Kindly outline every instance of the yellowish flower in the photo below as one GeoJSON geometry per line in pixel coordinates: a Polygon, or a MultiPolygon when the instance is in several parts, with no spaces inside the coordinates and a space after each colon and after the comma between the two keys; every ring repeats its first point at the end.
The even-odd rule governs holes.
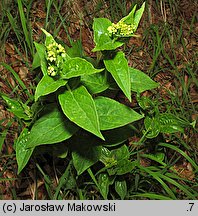
{"type": "Polygon", "coordinates": [[[108,31],[111,37],[112,35],[115,36],[124,36],[124,37],[132,35],[134,33],[135,27],[131,24],[132,25],[127,24],[122,21],[119,21],[117,24],[113,23],[112,24],[112,25],[107,28],[108,31]]]}

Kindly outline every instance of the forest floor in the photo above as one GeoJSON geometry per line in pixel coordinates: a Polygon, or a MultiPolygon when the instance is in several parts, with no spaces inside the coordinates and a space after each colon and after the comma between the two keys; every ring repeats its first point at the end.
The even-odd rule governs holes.
{"type": "MultiPolygon", "coordinates": [[[[161,102],[166,101],[168,105],[159,107],[162,110],[172,110],[191,122],[198,119],[198,69],[197,65],[198,49],[198,21],[197,13],[198,5],[195,0],[185,1],[156,1],[148,0],[145,12],[143,16],[139,27],[137,31],[138,37],[132,37],[124,48],[130,66],[139,69],[147,74],[153,79],[161,84],[155,94],[161,102]]],[[[37,81],[35,73],[31,69],[32,62],[33,58],[29,52],[28,46],[32,46],[33,41],[39,42],[44,41],[44,36],[41,30],[43,28],[50,32],[59,40],[70,46],[70,41],[76,41],[80,39],[84,54],[95,58],[95,54],[91,51],[94,47],[92,25],[94,17],[105,17],[115,22],[119,21],[122,16],[127,14],[134,3],[138,3],[138,7],[144,1],[118,1],[92,0],[84,1],[80,0],[68,1],[63,1],[59,4],[53,2],[46,7],[45,1],[32,1],[32,5],[25,1],[24,8],[26,20],[31,29],[27,29],[28,33],[32,32],[29,45],[23,31],[17,4],[12,1],[6,1],[6,3],[0,3],[1,32],[0,35],[0,62],[6,63],[13,69],[29,90],[33,95],[37,81]],[[66,19],[63,23],[61,19],[66,19]]],[[[4,102],[0,98],[0,130],[1,134],[0,143],[0,195],[2,199],[34,199],[37,190],[37,199],[44,199],[48,197],[45,186],[47,177],[42,175],[36,181],[35,179],[38,174],[32,160],[22,173],[18,177],[17,172],[17,165],[13,145],[14,141],[19,135],[21,128],[21,123],[15,120],[13,115],[7,110],[4,102]]],[[[19,97],[26,101],[28,100],[28,95],[19,88],[19,81],[13,73],[0,64],[0,92],[15,98],[19,97]]],[[[198,135],[196,127],[195,129],[186,129],[185,134],[180,137],[175,136],[180,142],[190,146],[193,155],[186,150],[185,152],[198,163],[198,135]]],[[[194,174],[191,164],[183,160],[174,166],[181,174],[181,176],[196,183],[198,178],[194,174]]],[[[48,166],[47,161],[43,166],[48,174],[55,172],[54,167],[48,166]]],[[[131,104],[120,94],[119,101],[133,107],[135,102],[131,104]]],[[[58,181],[55,176],[52,182],[55,186],[58,181]]],[[[70,194],[67,199],[75,199],[75,196],[70,194]]],[[[143,95],[147,96],[154,93],[146,92],[143,95]]],[[[142,163],[148,163],[142,159],[142,163]]],[[[131,140],[137,139],[132,137],[131,140]]]]}

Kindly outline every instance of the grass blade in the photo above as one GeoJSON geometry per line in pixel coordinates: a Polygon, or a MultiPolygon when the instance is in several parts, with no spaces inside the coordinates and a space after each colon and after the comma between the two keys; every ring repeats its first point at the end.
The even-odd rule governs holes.
{"type": "Polygon", "coordinates": [[[21,21],[22,27],[25,37],[25,39],[26,41],[32,56],[33,56],[34,52],[33,51],[33,46],[32,39],[30,33],[27,29],[27,21],[25,17],[25,15],[23,9],[22,1],[21,0],[17,0],[19,11],[21,21]]]}
{"type": "Polygon", "coordinates": [[[151,171],[147,168],[140,166],[138,166],[140,169],[148,173],[149,174],[161,184],[164,189],[170,197],[170,198],[175,200],[176,198],[175,194],[172,192],[172,191],[167,185],[160,177],[159,174],[161,173],[157,172],[153,172],[151,171]]]}
{"type": "Polygon", "coordinates": [[[173,145],[165,143],[161,143],[158,145],[172,149],[176,151],[182,155],[184,157],[185,157],[186,160],[190,162],[193,167],[195,168],[195,172],[198,172],[198,166],[186,153],[177,147],[173,145]]]}
{"type": "Polygon", "coordinates": [[[23,82],[20,78],[18,74],[12,69],[12,67],[5,63],[1,62],[0,61],[0,65],[1,65],[7,69],[7,70],[11,72],[11,73],[17,81],[22,88],[25,93],[27,93],[28,96],[33,99],[33,96],[32,96],[23,82]]]}
{"type": "Polygon", "coordinates": [[[143,197],[148,198],[154,200],[171,200],[171,198],[166,196],[156,194],[152,193],[145,193],[141,194],[138,194],[130,196],[131,197],[143,197]]]}

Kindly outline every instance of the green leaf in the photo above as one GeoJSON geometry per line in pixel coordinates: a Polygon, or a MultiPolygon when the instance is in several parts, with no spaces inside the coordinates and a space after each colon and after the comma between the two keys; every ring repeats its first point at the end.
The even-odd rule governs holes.
{"type": "Polygon", "coordinates": [[[72,151],[72,155],[73,163],[78,175],[80,175],[86,170],[97,162],[98,162],[100,157],[101,151],[101,147],[99,146],[91,145],[88,143],[83,143],[79,145],[75,145],[76,148],[72,151]]]}
{"type": "Polygon", "coordinates": [[[117,161],[125,159],[128,159],[130,155],[128,149],[126,145],[122,145],[121,147],[115,149],[110,151],[111,150],[107,150],[109,149],[105,147],[102,147],[101,153],[100,160],[104,165],[108,167],[113,167],[111,166],[117,165],[117,161]]]}
{"type": "Polygon", "coordinates": [[[44,110],[44,114],[35,122],[30,132],[28,140],[27,146],[31,148],[41,145],[46,144],[52,144],[60,142],[70,138],[78,129],[76,126],[65,117],[55,104],[51,104],[44,110]]]}
{"type": "Polygon", "coordinates": [[[118,41],[116,41],[110,38],[109,36],[109,32],[108,32],[107,28],[112,25],[111,21],[105,18],[94,18],[93,28],[94,32],[94,41],[96,46],[95,47],[92,51],[94,52],[96,51],[109,50],[113,50],[123,45],[125,43],[118,41]]]}
{"type": "Polygon", "coordinates": [[[71,58],[78,57],[82,57],[83,55],[83,49],[82,45],[81,40],[77,40],[77,41],[72,43],[72,47],[66,47],[66,52],[71,58]]]}
{"type": "Polygon", "coordinates": [[[126,145],[124,145],[120,147],[111,151],[104,147],[102,147],[100,160],[105,166],[109,175],[122,175],[130,172],[134,169],[135,165],[135,163],[130,161],[129,158],[130,154],[128,149],[126,145]]]}
{"type": "Polygon", "coordinates": [[[159,119],[156,117],[152,117],[152,118],[148,116],[146,116],[146,118],[144,120],[144,124],[147,131],[146,133],[146,137],[148,138],[152,138],[157,137],[160,132],[160,126],[159,119]]]}
{"type": "Polygon", "coordinates": [[[151,118],[152,117],[147,116],[144,121],[145,127],[147,131],[148,129],[148,133],[146,134],[147,138],[153,138],[157,136],[160,132],[163,133],[169,133],[182,132],[183,134],[185,126],[186,127],[189,127],[191,124],[188,122],[183,120],[172,114],[168,113],[161,113],[163,114],[159,114],[151,118]]]}
{"type": "Polygon", "coordinates": [[[143,118],[143,115],[141,115],[136,112],[130,108],[112,99],[105,97],[98,97],[95,99],[95,103],[97,111],[99,117],[100,127],[101,130],[107,130],[120,127],[143,118]]]}
{"type": "Polygon", "coordinates": [[[56,42],[55,41],[52,35],[45,30],[46,29],[41,28],[41,29],[44,33],[46,36],[45,42],[45,46],[49,46],[47,45],[54,43],[52,42],[56,42]]]}
{"type": "Polygon", "coordinates": [[[116,174],[119,175],[123,175],[131,172],[134,168],[136,164],[136,163],[130,161],[126,159],[125,159],[118,161],[116,170],[116,174]]]}
{"type": "Polygon", "coordinates": [[[127,192],[127,188],[126,181],[124,180],[116,180],[115,183],[115,190],[118,194],[122,200],[126,197],[127,192]]]}
{"type": "Polygon", "coordinates": [[[138,70],[134,68],[129,67],[130,76],[131,82],[131,90],[136,92],[141,93],[147,90],[150,90],[159,86],[159,84],[154,81],[147,75],[139,70],[138,70]]]}
{"type": "Polygon", "coordinates": [[[164,153],[157,152],[159,153],[151,154],[142,154],[141,157],[149,158],[150,159],[159,163],[163,165],[167,165],[163,162],[165,155],[164,153]]]}
{"type": "Polygon", "coordinates": [[[42,44],[41,44],[34,42],[36,49],[36,50],[38,54],[39,55],[41,68],[43,75],[47,75],[47,69],[46,54],[46,49],[44,45],[42,44]]]}
{"type": "Polygon", "coordinates": [[[21,172],[28,162],[34,150],[34,148],[27,148],[27,146],[29,138],[29,132],[27,128],[25,128],[21,133],[16,142],[16,158],[18,166],[18,175],[21,172]]]}
{"type": "Polygon", "coordinates": [[[109,176],[108,175],[107,173],[101,173],[99,174],[98,183],[100,191],[100,192],[106,201],[109,191],[109,186],[113,184],[114,180],[115,179],[109,176]]]}
{"type": "Polygon", "coordinates": [[[103,72],[90,75],[81,76],[81,82],[88,90],[91,94],[96,94],[102,92],[108,88],[109,86],[107,79],[107,76],[106,71],[103,72]]]}
{"type": "Polygon", "coordinates": [[[169,133],[182,132],[183,134],[184,130],[184,127],[190,126],[190,123],[183,120],[172,114],[168,113],[164,113],[159,115],[160,128],[160,132],[165,133],[169,133]]]}
{"type": "Polygon", "coordinates": [[[120,21],[123,21],[124,23],[129,25],[134,24],[134,16],[137,5],[135,5],[129,14],[121,19],[120,21]]]}
{"type": "Polygon", "coordinates": [[[11,112],[15,115],[15,116],[21,119],[28,120],[32,119],[31,118],[31,114],[28,106],[19,101],[17,101],[8,97],[4,95],[0,96],[3,98],[7,105],[9,109],[7,110],[11,112]]]}
{"type": "Polygon", "coordinates": [[[111,155],[114,155],[114,157],[117,161],[125,159],[128,159],[130,155],[129,151],[126,145],[122,145],[122,146],[118,148],[111,151],[111,155]]]}
{"type": "Polygon", "coordinates": [[[62,86],[64,86],[67,82],[67,81],[59,79],[60,80],[55,80],[51,77],[47,75],[45,75],[45,77],[44,75],[38,84],[36,88],[35,95],[35,101],[37,101],[39,97],[50,94],[50,93],[54,92],[59,88],[62,86]]]}
{"type": "Polygon", "coordinates": [[[139,10],[136,11],[135,14],[133,23],[135,27],[135,31],[136,30],[138,26],[144,11],[145,7],[145,2],[144,2],[139,10]]]}
{"type": "Polygon", "coordinates": [[[110,59],[104,60],[104,65],[105,63],[106,68],[111,74],[118,85],[123,92],[129,100],[130,102],[131,100],[131,85],[129,69],[127,60],[125,57],[124,53],[120,51],[119,53],[118,51],[113,59],[110,59]]]}
{"type": "Polygon", "coordinates": [[[41,62],[40,57],[38,52],[36,52],[34,56],[32,66],[32,70],[33,70],[39,67],[40,65],[41,67],[41,62]]]}
{"type": "Polygon", "coordinates": [[[93,99],[87,90],[84,86],[81,86],[74,90],[69,90],[59,95],[59,102],[65,115],[73,122],[84,129],[94,134],[99,137],[99,138],[104,139],[100,131],[98,117],[94,101],[93,99]]]}
{"type": "Polygon", "coordinates": [[[70,59],[63,63],[61,75],[62,78],[67,79],[84,75],[88,75],[98,73],[105,69],[95,69],[92,64],[87,61],[84,59],[77,57],[70,59]]]}

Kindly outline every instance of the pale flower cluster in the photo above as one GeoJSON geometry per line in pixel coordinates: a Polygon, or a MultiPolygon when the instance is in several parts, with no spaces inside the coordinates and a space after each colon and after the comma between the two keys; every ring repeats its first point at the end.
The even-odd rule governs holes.
{"type": "Polygon", "coordinates": [[[135,26],[131,24],[132,25],[127,24],[122,21],[119,21],[117,24],[113,23],[112,24],[112,25],[107,28],[108,32],[109,32],[110,36],[117,36],[126,37],[130,36],[134,33],[135,29],[135,26]]]}
{"type": "Polygon", "coordinates": [[[47,68],[48,75],[53,76],[57,75],[57,73],[60,63],[62,62],[66,55],[64,47],[60,44],[58,44],[58,43],[54,41],[54,42],[50,44],[46,47],[47,49],[47,59],[49,63],[48,70],[47,68]]]}

